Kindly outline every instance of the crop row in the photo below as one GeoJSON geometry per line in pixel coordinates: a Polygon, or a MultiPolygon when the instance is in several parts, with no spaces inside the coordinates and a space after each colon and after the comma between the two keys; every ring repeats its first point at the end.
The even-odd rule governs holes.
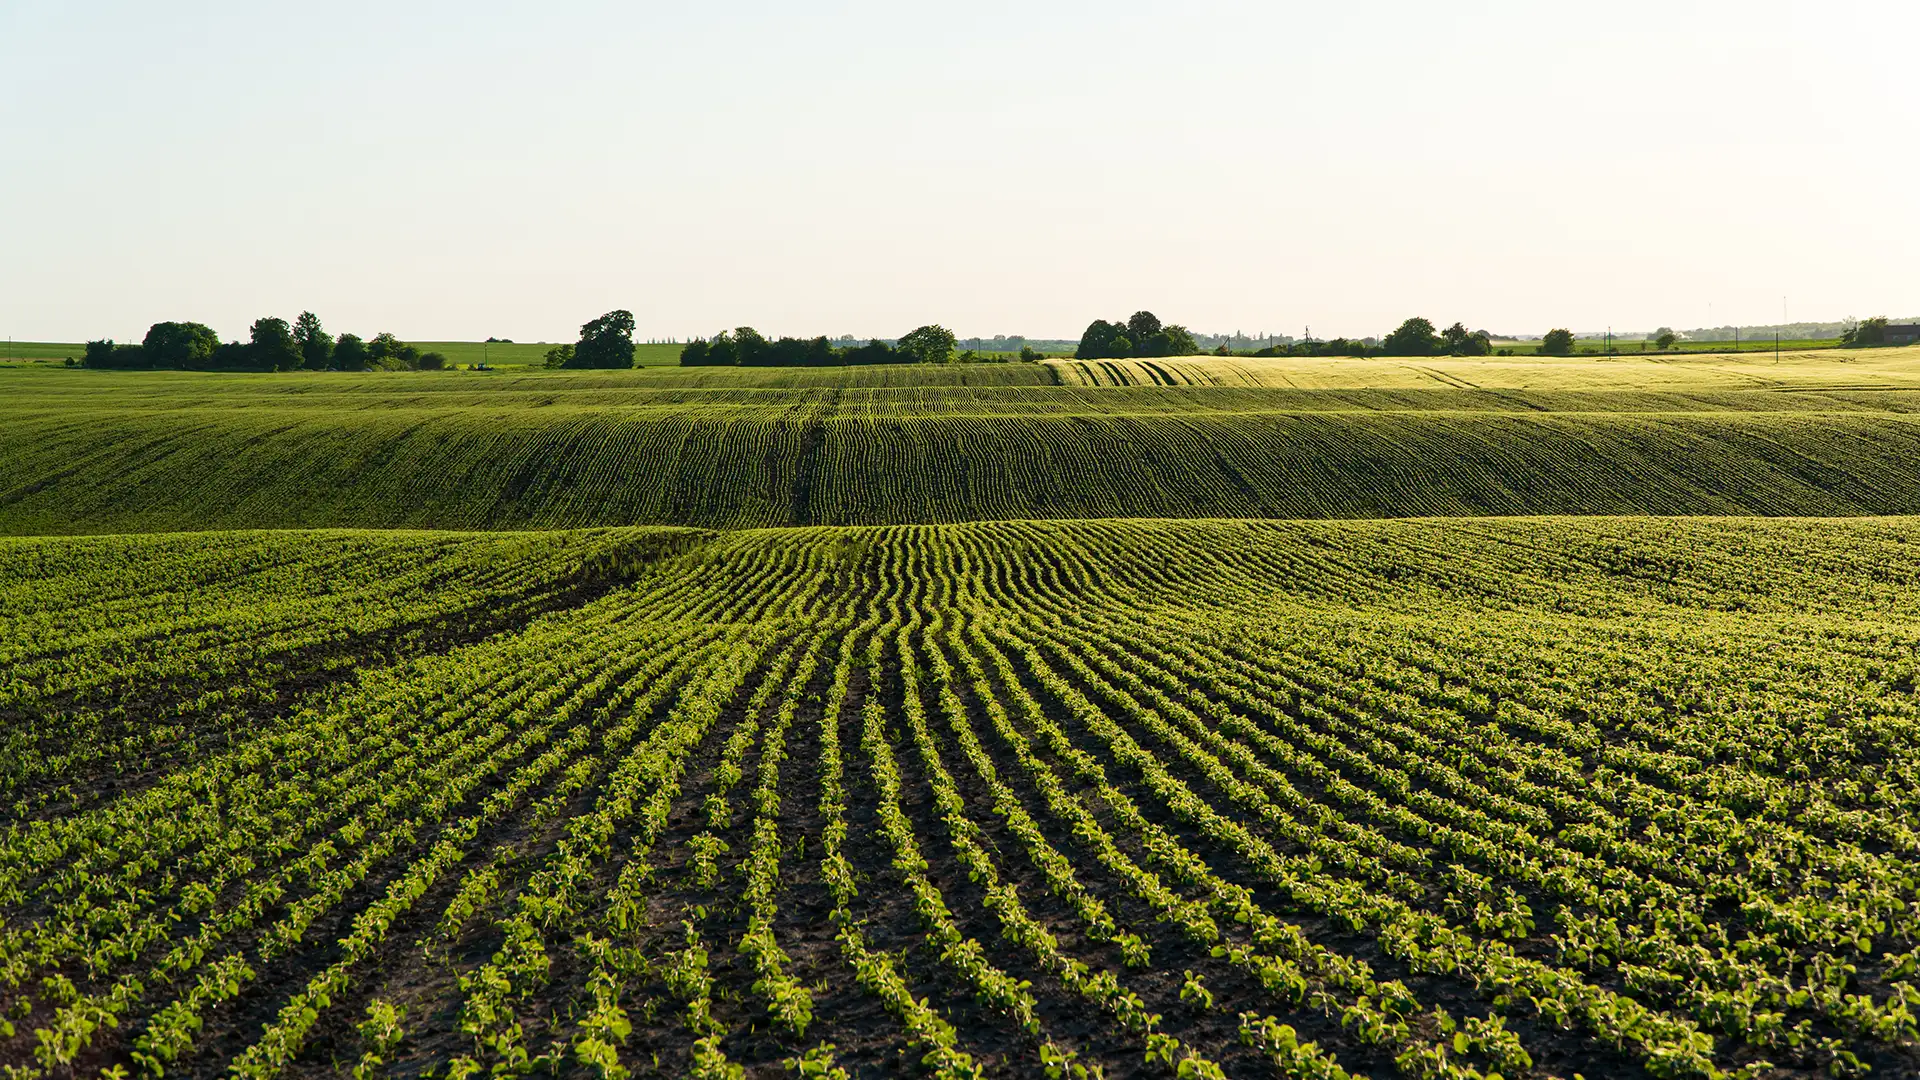
{"type": "Polygon", "coordinates": [[[1920,1062],[1920,833],[1919,584],[1900,569],[1913,523],[1541,521],[1301,524],[1090,522],[774,531],[674,539],[639,532],[433,540],[305,534],[36,543],[61,582],[0,626],[12,656],[124,656],[129,686],[172,664],[203,668],[140,699],[157,710],[247,667],[250,636],[293,642],[337,627],[298,595],[324,577],[358,598],[347,612],[521,604],[516,618],[275,699],[251,731],[180,746],[139,783],[36,806],[0,833],[0,1065],[12,1080],[77,1074],[275,1077],[349,1061],[360,1075],[506,1076],[578,1070],[610,1080],[652,1075],[931,1075],[1413,1077],[1903,1075],[1920,1062]],[[116,629],[115,606],[207,628],[181,657],[116,629]]]}
{"type": "Polygon", "coordinates": [[[1300,409],[1255,401],[1228,408],[1081,400],[1089,389],[1031,388],[1047,405],[956,411],[944,404],[869,409],[832,403],[670,401],[656,406],[569,408],[543,406],[114,409],[8,415],[0,428],[0,470],[19,484],[0,491],[0,532],[31,533],[269,527],[555,528],[649,524],[727,527],[1127,517],[1344,517],[1572,513],[1833,515],[1915,513],[1920,433],[1911,413],[1855,410],[1577,412],[1429,409],[1300,409]]]}

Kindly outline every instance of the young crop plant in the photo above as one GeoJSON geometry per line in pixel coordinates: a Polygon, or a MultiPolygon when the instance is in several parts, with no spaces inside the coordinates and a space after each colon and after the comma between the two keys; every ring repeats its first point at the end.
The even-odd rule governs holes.
{"type": "MultiPolygon", "coordinates": [[[[211,532],[8,540],[0,581],[0,1071],[4,1079],[349,1076],[983,1076],[1505,1080],[1642,1075],[1662,1080],[1802,1080],[1913,1075],[1920,1057],[1920,575],[1909,573],[1920,524],[1906,518],[1507,518],[1310,521],[1085,518],[904,526],[494,533],[211,532]]],[[[821,466],[916,433],[891,395],[906,390],[991,439],[1006,388],[841,386],[840,408],[865,412],[816,444],[821,466]]],[[[731,382],[705,389],[717,414],[770,408],[731,382]]],[[[622,383],[635,413],[681,407],[622,383]]]]}

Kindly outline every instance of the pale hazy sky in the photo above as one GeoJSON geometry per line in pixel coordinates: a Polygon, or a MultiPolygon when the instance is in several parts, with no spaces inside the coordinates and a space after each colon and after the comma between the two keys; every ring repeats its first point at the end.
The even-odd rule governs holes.
{"type": "Polygon", "coordinates": [[[1785,295],[1792,319],[1920,313],[1920,64],[1920,3],[1331,0],[1301,2],[639,3],[173,3],[0,0],[0,334],[43,340],[138,337],[156,319],[194,319],[236,337],[256,315],[317,311],[331,329],[429,339],[568,339],[585,320],[616,306],[634,311],[641,336],[683,336],[748,323],[768,333],[887,335],[935,320],[965,334],[1076,336],[1088,321],[1145,308],[1201,331],[1378,334],[1412,313],[1502,332],[1776,322],[1785,295]]]}

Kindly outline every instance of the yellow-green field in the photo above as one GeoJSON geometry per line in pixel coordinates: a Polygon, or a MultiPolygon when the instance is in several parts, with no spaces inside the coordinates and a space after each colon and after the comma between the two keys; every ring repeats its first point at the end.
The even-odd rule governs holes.
{"type": "Polygon", "coordinates": [[[100,372],[37,368],[0,371],[0,530],[13,533],[312,526],[511,528],[670,524],[722,527],[1104,517],[1350,517],[1570,513],[1833,515],[1920,512],[1920,349],[1677,359],[1179,360],[795,369],[647,368],[614,372],[293,373],[260,375],[100,372]]]}

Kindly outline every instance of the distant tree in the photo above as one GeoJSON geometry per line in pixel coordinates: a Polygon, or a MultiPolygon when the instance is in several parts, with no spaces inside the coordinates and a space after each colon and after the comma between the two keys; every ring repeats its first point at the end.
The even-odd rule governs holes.
{"type": "Polygon", "coordinates": [[[1183,326],[1176,324],[1168,324],[1161,329],[1157,335],[1164,343],[1163,350],[1155,354],[1163,356],[1186,356],[1197,355],[1202,351],[1190,331],[1183,326]]]}
{"type": "Polygon", "coordinates": [[[806,340],[801,362],[807,366],[816,367],[833,366],[842,362],[839,354],[834,348],[830,340],[823,335],[806,340]]]}
{"type": "Polygon", "coordinates": [[[614,310],[581,326],[580,341],[576,344],[573,367],[604,369],[632,368],[634,356],[634,346],[631,339],[635,324],[631,313],[624,310],[614,310]]]}
{"type": "Polygon", "coordinates": [[[1557,356],[1568,356],[1573,354],[1575,346],[1575,337],[1569,329],[1557,328],[1550,331],[1543,337],[1539,352],[1544,355],[1557,356]]]}
{"type": "Polygon", "coordinates": [[[487,343],[513,343],[513,339],[511,339],[500,337],[491,337],[491,336],[484,340],[487,343]]]}
{"type": "Polygon", "coordinates": [[[304,361],[301,351],[286,320],[275,317],[262,317],[251,325],[249,346],[251,366],[265,370],[284,371],[298,369],[304,361]]]}
{"type": "Polygon", "coordinates": [[[374,366],[389,370],[405,370],[417,368],[420,352],[413,345],[400,341],[396,336],[388,332],[381,332],[371,341],[367,343],[367,353],[374,366]]]}
{"type": "Polygon", "coordinates": [[[847,347],[842,354],[845,363],[855,365],[891,363],[897,361],[898,357],[893,347],[886,341],[875,339],[863,345],[847,347]]]}
{"type": "Polygon", "coordinates": [[[1441,332],[1442,347],[1448,355],[1461,356],[1483,356],[1491,353],[1491,335],[1486,331],[1468,331],[1461,322],[1457,322],[1441,332]]]}
{"type": "Polygon", "coordinates": [[[1019,360],[1027,362],[1036,362],[1045,358],[1043,353],[1036,351],[1029,345],[1024,344],[1020,347],[1019,356],[1019,360]]]}
{"type": "Polygon", "coordinates": [[[216,347],[208,363],[209,369],[217,371],[236,371],[259,370],[260,366],[250,344],[241,342],[223,342],[216,347]]]}
{"type": "Polygon", "coordinates": [[[111,339],[90,340],[85,343],[83,357],[81,361],[82,366],[93,369],[112,369],[115,344],[111,339]]]}
{"type": "Polygon", "coordinates": [[[294,322],[292,332],[294,340],[302,356],[302,366],[309,370],[326,370],[330,365],[331,357],[335,344],[333,337],[325,331],[319,319],[314,313],[307,311],[300,314],[294,322]]]}
{"type": "Polygon", "coordinates": [[[795,367],[805,366],[807,359],[807,340],[783,336],[770,342],[763,363],[767,366],[795,367]]]}
{"type": "Polygon", "coordinates": [[[364,371],[369,367],[370,359],[366,345],[358,335],[346,333],[340,336],[335,344],[331,359],[332,368],[344,371],[364,371]]]}
{"type": "Polygon", "coordinates": [[[1391,356],[1421,356],[1432,355],[1440,351],[1444,344],[1431,322],[1423,317],[1414,317],[1406,320],[1382,342],[1384,354],[1391,356]]]}
{"type": "Polygon", "coordinates": [[[555,369],[573,367],[576,349],[573,344],[560,344],[549,349],[544,356],[544,364],[546,368],[555,369]]]}
{"type": "Polygon", "coordinates": [[[217,334],[210,328],[202,324],[190,322],[164,322],[151,325],[143,342],[145,364],[152,367],[174,369],[199,369],[207,367],[220,343],[217,334]]]}
{"type": "Polygon", "coordinates": [[[901,338],[896,347],[898,352],[916,363],[946,363],[952,359],[956,341],[955,334],[940,325],[925,325],[917,328],[901,338]]]}
{"type": "Polygon", "coordinates": [[[768,366],[775,362],[770,342],[754,328],[744,326],[735,328],[732,334],[732,341],[735,358],[734,362],[742,366],[768,366]]]}
{"type": "Polygon", "coordinates": [[[1657,349],[1664,351],[1672,349],[1678,341],[1677,335],[1670,329],[1662,328],[1654,339],[1654,344],[1657,349]]]}
{"type": "Polygon", "coordinates": [[[1102,359],[1123,357],[1131,354],[1132,342],[1128,339],[1124,325],[1097,319],[1086,328],[1074,355],[1079,359],[1102,359]]]}
{"type": "Polygon", "coordinates": [[[1843,332],[1840,343],[1844,346],[1862,347],[1884,345],[1886,341],[1886,330],[1889,324],[1889,319],[1883,316],[1870,318],[1861,321],[1843,332]]]}
{"type": "Polygon", "coordinates": [[[1163,324],[1152,312],[1142,310],[1135,313],[1128,319],[1125,325],[1126,334],[1134,343],[1143,343],[1162,331],[1163,324]]]}
{"type": "Polygon", "coordinates": [[[1363,339],[1347,339],[1343,337],[1336,338],[1314,344],[1314,355],[1323,356],[1339,356],[1366,357],[1371,351],[1363,339]]]}
{"type": "Polygon", "coordinates": [[[723,366],[737,365],[739,360],[738,351],[731,332],[724,331],[709,340],[709,364],[723,366]]]}
{"type": "Polygon", "coordinates": [[[679,361],[682,366],[705,366],[709,364],[710,347],[704,339],[696,338],[685,344],[680,353],[679,361]]]}

